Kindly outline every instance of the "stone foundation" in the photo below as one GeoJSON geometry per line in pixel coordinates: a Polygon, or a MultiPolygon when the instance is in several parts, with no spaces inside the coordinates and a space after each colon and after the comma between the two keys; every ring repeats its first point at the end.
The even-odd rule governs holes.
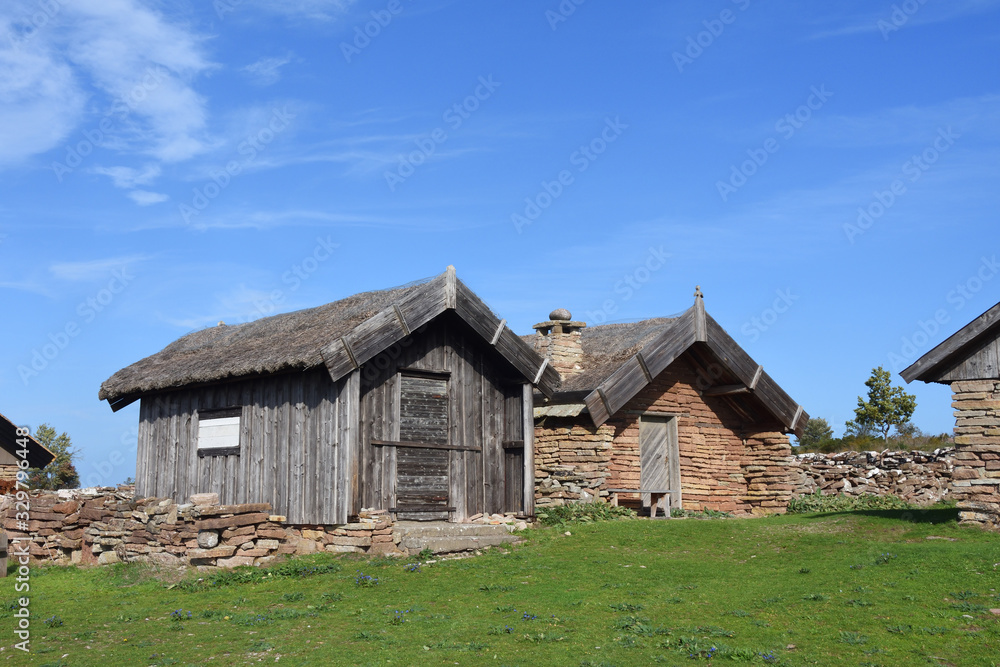
{"type": "Polygon", "coordinates": [[[994,380],[955,381],[951,385],[956,418],[953,484],[953,493],[960,511],[960,520],[964,523],[974,523],[993,530],[1000,530],[1000,381],[994,380]]]}
{"type": "Polygon", "coordinates": [[[282,516],[270,515],[270,504],[218,505],[216,494],[201,494],[185,505],[154,498],[135,499],[130,487],[65,492],[31,492],[28,522],[16,520],[18,508],[13,497],[4,495],[0,508],[10,543],[11,557],[15,557],[26,542],[32,561],[60,564],[101,564],[137,560],[169,565],[232,567],[240,565],[265,565],[281,555],[326,552],[342,553],[401,554],[394,540],[392,523],[385,512],[363,513],[358,522],[339,526],[287,525],[282,516]]]}

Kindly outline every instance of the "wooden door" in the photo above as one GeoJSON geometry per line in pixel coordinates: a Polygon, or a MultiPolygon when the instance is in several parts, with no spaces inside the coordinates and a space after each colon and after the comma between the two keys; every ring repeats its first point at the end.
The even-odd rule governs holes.
{"type": "Polygon", "coordinates": [[[504,503],[502,511],[520,514],[524,513],[524,477],[525,453],[522,386],[505,387],[503,436],[504,494],[504,503]]]}
{"type": "Polygon", "coordinates": [[[449,502],[449,450],[433,446],[448,446],[449,419],[448,378],[400,375],[400,441],[412,446],[398,446],[396,456],[395,506],[400,510],[396,516],[402,519],[425,520],[447,519],[449,502]]]}
{"type": "MultiPolygon", "coordinates": [[[[674,508],[681,508],[681,498],[679,456],[676,429],[676,419],[668,416],[643,415],[640,419],[639,438],[640,462],[640,489],[668,489],[672,491],[670,506],[674,508]]],[[[642,505],[647,508],[650,504],[650,494],[642,494],[642,505]]]]}

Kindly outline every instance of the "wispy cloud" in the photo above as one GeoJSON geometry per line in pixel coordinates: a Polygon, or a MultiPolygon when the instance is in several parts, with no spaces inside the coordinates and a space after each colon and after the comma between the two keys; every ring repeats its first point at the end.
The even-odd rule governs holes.
{"type": "Polygon", "coordinates": [[[337,19],[347,13],[358,0],[284,0],[280,2],[273,2],[273,0],[249,0],[248,4],[262,11],[291,18],[302,18],[311,20],[330,21],[337,19]]]}
{"type": "Polygon", "coordinates": [[[821,39],[890,30],[901,27],[939,23],[991,11],[1000,7],[1000,0],[952,0],[946,3],[937,3],[921,4],[917,12],[911,14],[903,12],[907,22],[898,26],[893,23],[893,12],[898,9],[898,5],[888,2],[877,11],[848,18],[845,25],[821,31],[810,36],[809,39],[821,39]]]}
{"type": "Polygon", "coordinates": [[[105,167],[97,166],[91,168],[88,172],[110,177],[115,187],[125,189],[131,189],[139,185],[148,185],[161,174],[161,168],[156,164],[147,164],[140,169],[136,169],[124,166],[105,167]]]}
{"type": "Polygon", "coordinates": [[[39,5],[32,0],[8,0],[0,11],[0,31],[11,38],[0,41],[0,163],[12,164],[55,148],[72,137],[73,130],[89,130],[100,138],[95,143],[122,151],[149,155],[164,161],[184,160],[206,149],[207,101],[191,87],[195,77],[212,68],[202,49],[202,37],[137,0],[77,0],[71,3],[51,3],[58,11],[50,12],[44,25],[25,25],[25,18],[39,13],[39,5]],[[112,131],[93,132],[102,118],[110,117],[113,121],[112,131]]]}
{"type": "MultiPolygon", "coordinates": [[[[60,145],[79,122],[87,97],[73,69],[64,61],[58,58],[45,47],[41,38],[28,42],[17,41],[17,31],[12,19],[4,16],[0,9],[0,32],[4,37],[0,42],[0,166],[16,164],[31,156],[48,151],[60,145]]],[[[5,7],[13,16],[18,2],[5,7]]]]}
{"type": "Polygon", "coordinates": [[[54,277],[61,280],[77,282],[88,282],[107,278],[116,270],[129,265],[147,260],[149,255],[133,255],[72,262],[61,262],[50,265],[49,270],[54,277]]]}
{"type": "Polygon", "coordinates": [[[138,189],[129,192],[127,196],[140,206],[146,206],[163,202],[169,200],[169,196],[165,194],[138,189]]]}
{"type": "Polygon", "coordinates": [[[291,55],[282,58],[268,57],[263,58],[240,69],[240,71],[246,73],[254,83],[264,86],[272,85],[278,82],[281,77],[281,68],[292,60],[291,55]]]}

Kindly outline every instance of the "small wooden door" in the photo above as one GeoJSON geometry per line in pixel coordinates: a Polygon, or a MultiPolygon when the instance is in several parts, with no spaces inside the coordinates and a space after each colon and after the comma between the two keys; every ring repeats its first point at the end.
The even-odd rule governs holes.
{"type": "Polygon", "coordinates": [[[418,445],[448,445],[448,380],[443,378],[401,375],[400,380],[400,441],[416,446],[397,446],[396,463],[396,507],[402,510],[396,514],[401,519],[428,520],[448,519],[445,508],[449,506],[449,450],[418,445]]]}
{"type": "MultiPolygon", "coordinates": [[[[681,508],[681,495],[679,457],[675,418],[667,416],[642,415],[640,419],[639,438],[640,462],[640,489],[668,489],[672,491],[670,506],[674,508],[681,508]]],[[[650,494],[641,494],[642,504],[645,508],[650,506],[650,494]]]]}
{"type": "Polygon", "coordinates": [[[524,502],[524,477],[525,453],[522,386],[505,388],[503,438],[504,490],[504,499],[503,512],[525,513],[524,502]]]}

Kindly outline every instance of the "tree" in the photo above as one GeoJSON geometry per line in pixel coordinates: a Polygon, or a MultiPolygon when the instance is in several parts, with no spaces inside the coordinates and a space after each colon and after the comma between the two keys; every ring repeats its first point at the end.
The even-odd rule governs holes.
{"type": "Polygon", "coordinates": [[[860,436],[872,434],[881,434],[883,442],[888,440],[889,432],[893,426],[899,427],[907,423],[915,410],[916,406],[915,396],[905,393],[902,387],[892,387],[890,373],[880,366],[872,370],[871,376],[865,383],[868,388],[868,401],[858,397],[858,406],[855,410],[855,419],[846,423],[848,434],[860,436]]]}
{"type": "Polygon", "coordinates": [[[66,431],[57,436],[55,429],[47,424],[43,424],[36,429],[34,438],[55,455],[55,459],[46,467],[29,469],[29,482],[30,488],[54,490],[64,488],[77,488],[79,484],[79,476],[73,462],[77,452],[71,449],[71,441],[66,431]]]}
{"type": "Polygon", "coordinates": [[[820,450],[825,443],[833,439],[833,431],[826,419],[820,418],[809,418],[802,435],[798,440],[798,446],[804,449],[815,450],[820,450]]]}

